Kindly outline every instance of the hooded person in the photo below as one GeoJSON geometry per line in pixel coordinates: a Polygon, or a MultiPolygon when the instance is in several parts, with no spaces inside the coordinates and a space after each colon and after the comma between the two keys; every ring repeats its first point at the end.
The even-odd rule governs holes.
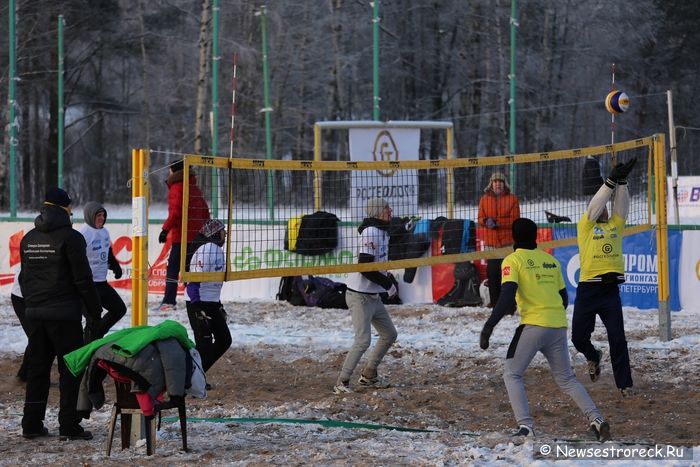
{"type": "MultiPolygon", "coordinates": [[[[485,251],[511,246],[513,242],[511,227],[514,220],[520,217],[520,210],[518,198],[512,193],[506,177],[502,172],[495,172],[490,176],[489,181],[479,202],[478,217],[478,224],[480,228],[477,233],[485,251]]],[[[501,288],[501,258],[487,259],[487,275],[491,305],[495,304],[498,300],[501,288]]]]}
{"type": "Polygon", "coordinates": [[[107,283],[107,271],[111,270],[118,281],[122,276],[122,268],[112,252],[110,233],[105,227],[107,219],[107,211],[99,202],[89,201],[84,205],[84,217],[85,223],[80,231],[86,241],[86,253],[92,273],[94,282],[100,299],[101,305],[107,312],[101,319],[94,333],[88,328],[85,329],[85,339],[86,343],[103,337],[126,313],[126,306],[118,293],[107,283]]]}
{"type": "MultiPolygon", "coordinates": [[[[185,296],[188,317],[195,338],[196,348],[201,356],[203,369],[205,373],[226,351],[230,346],[232,342],[230,331],[227,324],[227,316],[220,299],[223,281],[187,282],[185,296]]],[[[223,280],[223,275],[226,271],[225,257],[223,249],[226,237],[225,225],[219,219],[210,219],[204,223],[195,239],[192,243],[197,246],[188,259],[189,272],[196,273],[221,273],[223,280]]]]}
{"type": "MultiPolygon", "coordinates": [[[[390,299],[398,294],[398,290],[385,269],[373,271],[351,273],[347,281],[346,301],[351,314],[354,331],[354,342],[346,357],[333,390],[335,394],[351,393],[350,380],[357,364],[371,343],[371,326],[375,328],[380,337],[374,348],[370,354],[358,380],[359,387],[387,388],[389,384],[378,376],[377,367],[397,338],[397,333],[390,316],[383,303],[380,294],[387,293],[390,299]]],[[[388,262],[389,232],[392,210],[387,201],[381,198],[371,198],[366,203],[366,217],[358,228],[359,239],[358,256],[358,263],[388,262]]]]}
{"type": "Polygon", "coordinates": [[[28,358],[25,403],[21,425],[23,438],[31,439],[48,436],[49,432],[44,422],[50,387],[50,378],[53,361],[58,360],[60,403],[58,415],[59,434],[62,439],[77,440],[87,440],[92,438],[92,434],[81,427],[79,414],[76,409],[80,380],[66,368],[63,356],[82,346],[83,340],[82,318],[84,313],[88,327],[92,328],[98,323],[101,312],[100,300],[93,283],[92,274],[86,255],[86,244],[83,236],[72,227],[71,216],[72,200],[66,191],[56,186],[47,190],[44,202],[34,223],[35,227],[22,238],[20,247],[21,271],[18,278],[25,305],[25,315],[32,325],[27,347],[28,358]]]}
{"type": "Polygon", "coordinates": [[[507,351],[503,377],[512,409],[519,428],[513,436],[534,437],[534,420],[530,413],[523,376],[537,352],[541,352],[546,358],[555,381],[562,391],[569,395],[587,419],[590,429],[601,442],[610,438],[610,427],[572,371],[567,342],[567,325],[566,308],[568,304],[568,297],[563,278],[560,263],[552,256],[536,247],[537,226],[531,219],[519,218],[513,222],[512,229],[515,251],[504,258],[502,267],[503,287],[500,296],[480,334],[480,347],[484,350],[488,349],[490,337],[494,328],[516,302],[520,313],[520,324],[517,328],[507,351]]]}

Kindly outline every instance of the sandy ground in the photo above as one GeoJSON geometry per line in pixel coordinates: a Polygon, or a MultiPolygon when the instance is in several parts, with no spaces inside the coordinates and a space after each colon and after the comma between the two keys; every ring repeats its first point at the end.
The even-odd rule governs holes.
{"type": "MultiPolygon", "coordinates": [[[[445,449],[476,440],[479,445],[489,446],[488,433],[511,431],[515,426],[501,374],[505,348],[490,352],[475,351],[446,358],[445,353],[403,346],[400,339],[383,362],[380,372],[394,384],[388,389],[359,390],[341,397],[330,392],[346,350],[306,352],[302,357],[280,345],[233,346],[207,375],[214,387],[206,400],[188,400],[189,417],[271,417],[329,419],[437,430],[445,449]]],[[[49,463],[66,450],[66,464],[101,465],[126,462],[147,465],[203,463],[207,464],[242,463],[253,465],[284,463],[347,464],[462,464],[470,459],[432,459],[412,456],[387,458],[378,451],[377,457],[355,457],[352,446],[375,435],[373,430],[353,430],[351,434],[337,433],[336,439],[345,439],[345,453],[323,448],[324,441],[311,433],[328,431],[321,427],[304,428],[306,436],[285,436],[291,430],[300,430],[297,425],[249,425],[233,422],[220,425],[227,434],[221,438],[222,449],[212,449],[212,441],[203,439],[196,422],[189,424],[191,454],[178,453],[180,437],[176,425],[167,426],[159,442],[160,461],[144,459],[145,446],[121,452],[118,439],[111,459],[102,456],[113,392],[111,384],[107,386],[108,405],[83,424],[96,435],[92,442],[57,443],[56,437],[32,441],[21,439],[19,425],[25,389],[14,377],[20,357],[5,355],[0,364],[0,409],[5,419],[15,417],[18,428],[1,433],[0,464],[22,464],[23,457],[42,450],[52,452],[49,463]],[[301,449],[302,455],[289,454],[301,449]]],[[[614,386],[609,357],[604,360],[602,378],[594,384],[587,378],[582,360],[575,360],[577,375],[612,426],[611,432],[615,441],[673,444],[700,446],[700,362],[685,348],[659,351],[652,346],[635,348],[630,352],[638,396],[623,399],[614,386]]],[[[530,367],[526,375],[528,394],[538,433],[548,438],[571,438],[590,439],[585,421],[568,397],[559,391],[543,361],[530,367]]],[[[401,335],[401,321],[407,319],[439,320],[439,307],[390,308],[401,335]]],[[[641,341],[654,335],[655,328],[628,333],[628,341],[641,341]]],[[[474,309],[465,318],[482,324],[488,314],[487,309],[474,309]]],[[[58,387],[52,384],[50,406],[57,407],[58,387]]],[[[420,434],[398,439],[419,445],[420,434]]],[[[324,311],[312,310],[308,313],[328,313],[324,311]]]]}

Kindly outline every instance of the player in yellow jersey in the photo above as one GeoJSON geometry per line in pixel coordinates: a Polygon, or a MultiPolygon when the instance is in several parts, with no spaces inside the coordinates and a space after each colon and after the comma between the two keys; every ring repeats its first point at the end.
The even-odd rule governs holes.
{"type": "Polygon", "coordinates": [[[627,177],[636,163],[635,157],[626,163],[617,164],[611,171],[607,179],[593,197],[577,225],[577,238],[581,266],[572,319],[572,341],[576,349],[585,355],[588,362],[588,372],[592,381],[598,380],[600,373],[601,350],[594,347],[591,341],[597,314],[606,327],[615,382],[623,397],[629,395],[633,386],[627,342],[625,335],[621,301],[619,293],[619,284],[624,282],[624,261],[622,247],[623,232],[629,209],[629,193],[627,187],[627,177]],[[612,216],[608,215],[606,204],[613,197],[612,216]]]}
{"type": "Polygon", "coordinates": [[[530,413],[523,378],[523,374],[538,351],[546,357],[555,381],[562,390],[569,395],[584,414],[598,440],[605,441],[610,437],[609,426],[584,388],[577,379],[571,368],[567,339],[568,324],[565,311],[568,304],[568,298],[559,262],[552,256],[536,247],[537,225],[528,218],[518,218],[512,225],[515,251],[504,259],[502,266],[502,287],[500,296],[481,332],[480,347],[486,350],[489,346],[489,340],[494,327],[517,303],[521,318],[520,325],[517,329],[508,349],[503,377],[511,405],[519,428],[514,436],[534,436],[533,419],[530,413]]]}

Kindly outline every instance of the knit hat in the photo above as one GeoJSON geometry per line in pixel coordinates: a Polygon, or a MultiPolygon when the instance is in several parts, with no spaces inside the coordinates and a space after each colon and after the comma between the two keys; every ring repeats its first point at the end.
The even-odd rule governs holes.
{"type": "Polygon", "coordinates": [[[65,208],[72,204],[72,200],[66,191],[60,188],[56,187],[51,187],[46,191],[45,198],[45,203],[49,203],[55,205],[65,208]]]}
{"type": "Polygon", "coordinates": [[[371,217],[377,218],[381,216],[384,210],[389,204],[382,198],[371,198],[367,201],[366,208],[366,213],[368,217],[373,218],[371,217]]]}
{"type": "Polygon", "coordinates": [[[170,165],[170,169],[174,172],[180,171],[184,169],[183,160],[180,160],[176,161],[170,165]]]}
{"type": "Polygon", "coordinates": [[[492,188],[493,181],[498,180],[500,180],[504,182],[505,187],[506,191],[510,191],[510,187],[508,183],[508,181],[505,175],[501,172],[494,172],[491,176],[489,180],[489,182],[487,186],[484,190],[484,192],[491,190],[492,188]]]}
{"type": "Polygon", "coordinates": [[[203,235],[208,238],[212,237],[219,232],[225,229],[225,225],[221,221],[217,219],[210,219],[205,222],[205,224],[200,228],[199,232],[203,235]]]}
{"type": "Polygon", "coordinates": [[[527,218],[517,218],[512,225],[512,232],[514,243],[514,250],[518,248],[529,249],[535,249],[537,246],[537,225],[531,220],[527,218]]]}

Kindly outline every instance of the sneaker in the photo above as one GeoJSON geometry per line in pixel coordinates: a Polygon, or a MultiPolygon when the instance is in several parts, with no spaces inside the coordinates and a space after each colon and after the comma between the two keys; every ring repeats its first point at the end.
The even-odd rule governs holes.
{"type": "Polygon", "coordinates": [[[625,388],[621,388],[620,391],[622,397],[626,398],[635,396],[639,393],[632,387],[629,387],[625,388]]]}
{"type": "Polygon", "coordinates": [[[49,436],[49,433],[47,428],[43,426],[42,427],[38,432],[24,432],[23,430],[22,436],[27,439],[33,439],[41,437],[49,436]]]}
{"type": "Polygon", "coordinates": [[[205,383],[205,389],[206,391],[210,391],[214,389],[214,385],[213,385],[210,383],[205,383]]]}
{"type": "Polygon", "coordinates": [[[333,389],[333,392],[336,394],[352,393],[353,392],[350,387],[349,385],[349,381],[341,381],[336,384],[333,389]]]}
{"type": "Polygon", "coordinates": [[[534,430],[530,427],[526,425],[520,425],[518,431],[511,436],[516,437],[534,437],[535,435],[534,430]]]}
{"type": "Polygon", "coordinates": [[[382,389],[390,387],[390,383],[383,379],[378,376],[371,377],[367,377],[363,375],[361,375],[358,381],[358,384],[363,387],[367,387],[382,388],[382,389]]]}
{"type": "Polygon", "coordinates": [[[80,432],[72,435],[67,435],[61,434],[60,436],[60,440],[62,441],[66,441],[71,440],[69,441],[80,440],[89,440],[93,439],[93,436],[91,432],[86,430],[84,430],[80,432]]]}
{"type": "Polygon", "coordinates": [[[160,312],[169,312],[176,311],[177,307],[176,308],[176,304],[172,304],[162,303],[158,308],[159,313],[160,312]]]}
{"type": "Polygon", "coordinates": [[[601,442],[609,441],[610,437],[610,428],[608,422],[602,418],[598,417],[590,424],[590,428],[595,435],[597,440],[601,442]]]}
{"type": "Polygon", "coordinates": [[[598,356],[598,361],[588,361],[588,373],[590,377],[591,381],[595,382],[599,379],[601,371],[600,368],[600,363],[602,359],[602,350],[596,348],[596,352],[598,356]]]}

